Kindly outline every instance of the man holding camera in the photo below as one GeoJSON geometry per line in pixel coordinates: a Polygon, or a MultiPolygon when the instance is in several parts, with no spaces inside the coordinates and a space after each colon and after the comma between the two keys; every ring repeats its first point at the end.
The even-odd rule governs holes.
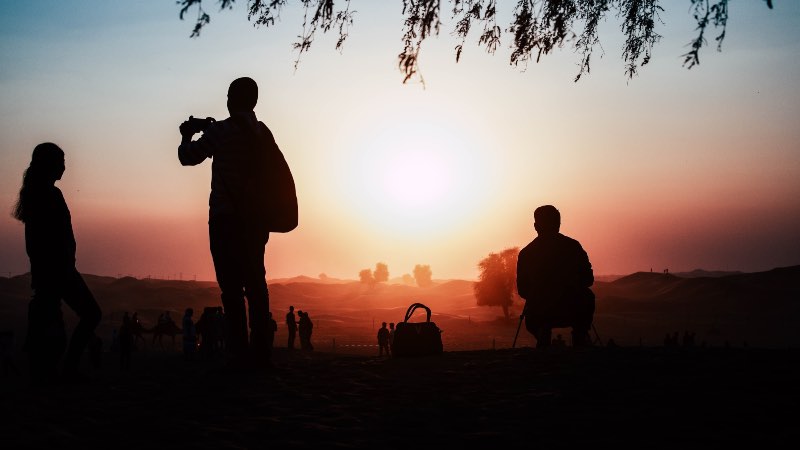
{"type": "Polygon", "coordinates": [[[263,160],[260,155],[269,150],[268,145],[275,145],[273,136],[267,127],[257,119],[254,110],[258,96],[257,83],[250,78],[245,77],[234,80],[229,86],[227,104],[230,117],[221,121],[191,118],[179,126],[182,139],[178,151],[179,160],[183,166],[200,164],[208,158],[212,160],[212,174],[209,204],[209,234],[211,251],[225,315],[226,344],[229,363],[235,367],[247,368],[270,367],[272,329],[269,325],[269,296],[265,276],[264,255],[269,233],[256,219],[261,215],[260,203],[252,198],[257,193],[257,184],[265,175],[258,170],[263,160]],[[194,133],[203,133],[199,139],[193,140],[194,133]],[[248,315],[250,332],[248,337],[247,323],[248,315]],[[245,309],[245,296],[247,300],[247,313],[245,309]]]}

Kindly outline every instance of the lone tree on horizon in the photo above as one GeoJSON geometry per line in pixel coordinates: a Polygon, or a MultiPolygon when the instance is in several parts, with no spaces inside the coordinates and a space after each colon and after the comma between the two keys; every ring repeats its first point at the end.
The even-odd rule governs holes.
{"type": "Polygon", "coordinates": [[[359,272],[359,278],[361,282],[368,285],[373,286],[378,283],[388,281],[389,275],[388,265],[379,261],[373,271],[369,269],[364,269],[359,272]]]}
{"type": "Polygon", "coordinates": [[[432,278],[432,271],[429,265],[418,264],[414,267],[413,274],[414,278],[416,282],[419,287],[428,287],[433,285],[432,278]]]}
{"type": "MultiPolygon", "coordinates": [[[[597,46],[601,48],[598,28],[610,15],[619,20],[620,31],[625,39],[621,54],[626,76],[630,79],[651,59],[654,46],[662,37],[656,30],[659,24],[664,24],[660,16],[664,9],[661,4],[678,5],[678,0],[518,0],[504,4],[515,3],[510,24],[502,27],[497,21],[497,0],[402,0],[402,49],[398,56],[398,66],[403,75],[403,84],[416,76],[424,83],[419,71],[419,58],[423,44],[430,36],[438,36],[442,27],[443,3],[449,4],[449,15],[454,25],[451,33],[459,43],[454,47],[456,63],[460,61],[468,37],[490,54],[494,54],[505,39],[511,51],[509,62],[511,66],[526,68],[531,61],[539,63],[541,57],[570,45],[580,57],[579,69],[575,81],[590,72],[591,57],[597,46]]],[[[341,52],[357,13],[351,7],[351,0],[298,0],[304,10],[301,34],[292,46],[298,53],[295,63],[296,69],[303,53],[309,51],[318,31],[325,33],[333,29],[338,33],[335,49],[341,52]]],[[[706,31],[710,24],[719,33],[713,38],[719,52],[725,37],[729,10],[729,0],[683,0],[688,2],[689,13],[696,24],[696,36],[689,41],[690,50],[683,55],[683,67],[691,68],[700,63],[699,52],[707,44],[706,31]]],[[[247,19],[256,26],[273,27],[290,0],[246,0],[247,19]]],[[[178,0],[180,20],[195,7],[198,14],[190,37],[198,37],[211,18],[203,5],[203,0],[178,0]]],[[[220,11],[233,9],[236,0],[216,0],[220,11]]],[[[772,0],[762,0],[772,10],[772,0]]]]}
{"type": "Polygon", "coordinates": [[[516,269],[519,250],[518,246],[506,249],[499,253],[491,253],[480,261],[478,265],[480,272],[478,281],[474,283],[473,288],[478,306],[497,306],[502,308],[505,319],[510,319],[509,309],[513,304],[516,294],[516,269]]]}

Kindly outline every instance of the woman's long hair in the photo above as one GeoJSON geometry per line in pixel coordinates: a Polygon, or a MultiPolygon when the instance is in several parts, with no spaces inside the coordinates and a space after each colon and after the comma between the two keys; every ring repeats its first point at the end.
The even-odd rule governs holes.
{"type": "Polygon", "coordinates": [[[30,194],[37,188],[43,186],[51,181],[52,174],[57,167],[62,163],[64,156],[63,150],[54,143],[47,142],[38,145],[34,148],[30,165],[24,172],[22,184],[17,201],[12,212],[12,216],[20,221],[25,222],[27,218],[30,207],[30,194]]]}

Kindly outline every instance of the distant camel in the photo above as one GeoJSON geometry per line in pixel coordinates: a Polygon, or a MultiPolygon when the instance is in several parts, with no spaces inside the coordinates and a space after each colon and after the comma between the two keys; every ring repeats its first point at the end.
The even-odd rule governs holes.
{"type": "Polygon", "coordinates": [[[162,349],[164,348],[162,340],[163,336],[169,336],[172,341],[173,349],[175,346],[175,336],[182,333],[182,330],[172,320],[167,322],[160,323],[146,331],[154,334],[153,337],[152,342],[154,346],[157,341],[162,349]]]}
{"type": "Polygon", "coordinates": [[[163,341],[163,336],[170,336],[174,348],[175,344],[175,336],[182,333],[182,330],[174,322],[170,321],[168,322],[160,323],[150,328],[146,328],[138,322],[132,324],[132,332],[136,343],[141,339],[143,346],[146,342],[142,334],[153,333],[152,344],[155,345],[157,341],[159,345],[164,350],[163,341]]]}

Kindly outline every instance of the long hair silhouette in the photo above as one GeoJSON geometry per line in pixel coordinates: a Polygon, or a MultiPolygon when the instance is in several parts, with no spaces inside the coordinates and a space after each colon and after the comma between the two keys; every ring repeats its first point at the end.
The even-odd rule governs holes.
{"type": "Polygon", "coordinates": [[[25,223],[29,217],[31,196],[36,190],[44,188],[60,178],[64,170],[64,151],[54,143],[47,142],[39,144],[34,148],[31,161],[29,167],[24,171],[22,184],[17,201],[12,212],[13,217],[25,223]]]}

